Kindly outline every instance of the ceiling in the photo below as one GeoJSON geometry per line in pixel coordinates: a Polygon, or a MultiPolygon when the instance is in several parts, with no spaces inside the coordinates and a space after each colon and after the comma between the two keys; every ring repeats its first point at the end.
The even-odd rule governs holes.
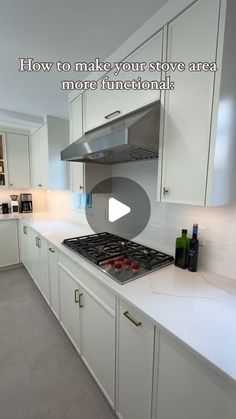
{"type": "Polygon", "coordinates": [[[0,76],[0,108],[7,110],[41,116],[48,114],[55,116],[68,117],[67,94],[60,91],[60,81],[69,78],[78,79],[78,74],[60,73],[53,71],[49,73],[25,72],[21,74],[18,70],[20,57],[33,58],[37,61],[90,61],[97,57],[105,59],[137,29],[161,7],[168,1],[166,0],[71,0],[0,0],[1,19],[0,32],[0,59],[1,65],[0,76]]]}

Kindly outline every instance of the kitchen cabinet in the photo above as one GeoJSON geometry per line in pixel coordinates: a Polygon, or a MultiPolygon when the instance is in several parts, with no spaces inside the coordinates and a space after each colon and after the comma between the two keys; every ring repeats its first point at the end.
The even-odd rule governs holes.
{"type": "Polygon", "coordinates": [[[118,324],[118,341],[117,364],[117,413],[119,418],[124,419],[151,419],[152,401],[152,387],[153,365],[154,329],[153,324],[146,319],[141,313],[135,310],[124,302],[120,301],[118,324]]]}
{"type": "Polygon", "coordinates": [[[1,239],[0,244],[0,268],[10,266],[19,263],[19,250],[18,243],[17,224],[17,220],[5,220],[0,222],[0,235],[1,239]]]}
{"type": "Polygon", "coordinates": [[[183,72],[176,71],[168,73],[175,84],[175,90],[165,92],[164,132],[162,162],[159,167],[159,183],[158,196],[164,202],[211,206],[234,204],[236,200],[236,194],[234,186],[236,175],[234,160],[236,151],[234,134],[235,130],[236,92],[234,77],[234,70],[236,63],[235,54],[233,53],[236,34],[235,24],[231,16],[236,12],[236,8],[232,1],[224,2],[217,0],[199,0],[168,24],[167,61],[175,62],[182,61],[188,66],[190,62],[217,62],[218,72],[204,71],[191,72],[187,70],[183,72]]]}
{"type": "Polygon", "coordinates": [[[63,190],[68,189],[69,181],[69,169],[67,164],[60,159],[60,151],[69,144],[69,128],[68,121],[63,119],[48,116],[46,124],[44,125],[31,135],[30,140],[30,155],[31,163],[30,167],[31,173],[31,187],[35,189],[63,190]]]}
{"type": "Polygon", "coordinates": [[[26,135],[11,133],[7,133],[6,136],[7,163],[8,167],[8,182],[9,188],[18,189],[26,189],[30,188],[30,183],[29,160],[29,137],[26,135]]]}
{"type": "Polygon", "coordinates": [[[32,231],[25,223],[21,222],[19,222],[18,227],[19,242],[20,250],[20,260],[26,268],[28,271],[31,276],[32,274],[32,236],[33,232],[32,231]]]}
{"type": "Polygon", "coordinates": [[[115,387],[115,296],[103,287],[99,285],[99,292],[92,289],[91,287],[86,289],[82,287],[82,334],[83,338],[82,353],[82,357],[94,377],[98,383],[112,406],[114,407],[115,387]]]}
{"type": "Polygon", "coordinates": [[[234,419],[236,414],[236,392],[234,388],[221,378],[220,378],[208,367],[202,363],[190,352],[165,333],[161,331],[160,335],[159,358],[158,377],[157,410],[156,419],[223,419],[234,419]]]}
{"type": "MultiPolygon", "coordinates": [[[[83,133],[83,103],[82,99],[83,95],[79,95],[74,101],[69,104],[69,110],[70,132],[70,144],[82,137],[83,133]]],[[[71,187],[72,192],[77,192],[82,193],[84,190],[84,163],[76,162],[71,162],[70,165],[71,187]]]]}
{"type": "MultiPolygon", "coordinates": [[[[70,162],[71,184],[71,188],[72,192],[77,193],[90,193],[91,191],[99,182],[112,176],[111,168],[109,166],[105,165],[90,163],[70,162]]],[[[81,95],[69,104],[70,126],[70,141],[71,143],[79,139],[84,134],[83,125],[83,96],[85,95],[81,95]]]]}
{"type": "Polygon", "coordinates": [[[31,231],[31,241],[32,251],[31,255],[32,267],[32,277],[48,304],[49,304],[49,286],[48,263],[48,253],[47,242],[40,236],[35,232],[31,231]]]}
{"type": "MultiPolygon", "coordinates": [[[[84,93],[84,105],[85,131],[88,131],[118,117],[122,116],[143,106],[160,99],[160,90],[102,90],[99,88],[96,90],[90,90],[84,93]]],[[[152,61],[154,62],[162,60],[162,43],[163,33],[162,30],[146,42],[139,48],[122,61],[127,62],[146,62],[147,64],[145,71],[131,72],[121,71],[118,76],[114,76],[114,69],[106,75],[112,80],[123,80],[121,81],[136,79],[138,76],[147,81],[155,80],[160,81],[161,77],[161,73],[153,72],[149,71],[148,63],[152,61]]]]}
{"type": "Polygon", "coordinates": [[[60,313],[59,296],[59,288],[58,267],[58,252],[53,246],[49,244],[48,247],[48,271],[49,277],[50,299],[50,306],[54,314],[57,318],[59,321],[60,317],[60,313]]]}
{"type": "Polygon", "coordinates": [[[6,188],[8,184],[7,172],[6,153],[6,148],[5,135],[4,133],[0,133],[0,189],[6,188]]]}
{"type": "Polygon", "coordinates": [[[80,324],[81,322],[81,315],[82,301],[81,288],[78,282],[76,277],[70,272],[59,262],[59,285],[60,307],[60,320],[63,327],[76,349],[80,352],[81,348],[81,340],[80,336],[81,328],[80,324]]]}

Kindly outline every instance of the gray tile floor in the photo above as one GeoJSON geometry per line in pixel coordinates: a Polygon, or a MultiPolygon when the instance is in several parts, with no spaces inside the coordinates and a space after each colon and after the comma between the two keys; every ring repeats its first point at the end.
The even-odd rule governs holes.
{"type": "Polygon", "coordinates": [[[115,419],[116,417],[89,373],[31,279],[23,267],[18,269],[0,273],[0,419],[115,419]]]}

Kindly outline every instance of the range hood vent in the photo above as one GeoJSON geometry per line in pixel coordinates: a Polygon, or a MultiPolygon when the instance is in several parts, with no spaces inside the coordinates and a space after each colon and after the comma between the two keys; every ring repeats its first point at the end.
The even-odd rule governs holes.
{"type": "Polygon", "coordinates": [[[112,164],[141,160],[157,158],[158,156],[160,117],[160,101],[153,104],[103,125],[93,130],[86,132],[84,136],[79,139],[66,148],[61,153],[61,159],[68,161],[98,163],[111,165],[112,164]]]}

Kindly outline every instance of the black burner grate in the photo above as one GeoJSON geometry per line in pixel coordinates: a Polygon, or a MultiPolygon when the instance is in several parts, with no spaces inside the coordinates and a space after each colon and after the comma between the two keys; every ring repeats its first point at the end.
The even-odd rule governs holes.
{"type": "Polygon", "coordinates": [[[168,264],[173,262],[174,258],[171,256],[166,254],[139,244],[109,233],[105,232],[101,233],[65,239],[62,243],[99,266],[108,260],[123,256],[128,259],[131,259],[136,262],[139,262],[142,267],[147,270],[153,269],[159,266],[168,264]]]}

